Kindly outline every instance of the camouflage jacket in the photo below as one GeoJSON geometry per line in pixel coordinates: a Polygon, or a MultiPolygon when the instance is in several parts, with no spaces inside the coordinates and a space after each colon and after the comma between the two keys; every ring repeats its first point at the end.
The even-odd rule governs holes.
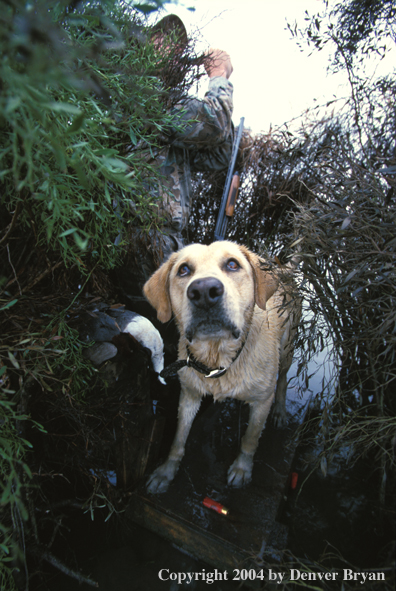
{"type": "Polygon", "coordinates": [[[165,178],[164,186],[162,192],[163,213],[167,219],[165,232],[178,235],[188,224],[191,189],[191,171],[219,171],[227,168],[231,157],[234,131],[232,122],[233,102],[233,85],[226,78],[216,77],[209,80],[209,87],[203,99],[188,98],[175,107],[180,111],[182,121],[193,121],[184,128],[182,132],[173,131],[169,135],[167,144],[156,156],[156,162],[165,178]]]}

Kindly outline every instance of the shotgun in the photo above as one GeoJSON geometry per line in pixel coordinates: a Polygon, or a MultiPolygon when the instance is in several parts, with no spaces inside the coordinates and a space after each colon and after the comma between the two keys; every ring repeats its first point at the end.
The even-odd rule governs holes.
{"type": "Polygon", "coordinates": [[[227,228],[228,220],[234,214],[234,208],[239,188],[239,173],[234,171],[238,150],[242,135],[244,126],[244,119],[242,116],[234,142],[231,158],[227,174],[225,186],[223,192],[218,216],[215,228],[215,240],[224,240],[227,228]]]}

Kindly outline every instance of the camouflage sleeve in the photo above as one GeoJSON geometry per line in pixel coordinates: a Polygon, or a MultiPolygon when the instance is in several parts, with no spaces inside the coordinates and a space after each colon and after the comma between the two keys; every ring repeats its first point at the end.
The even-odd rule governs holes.
{"type": "Polygon", "coordinates": [[[231,154],[233,137],[232,115],[233,109],[233,85],[225,77],[216,77],[209,80],[209,88],[203,100],[192,98],[187,99],[176,107],[180,112],[182,121],[194,121],[188,124],[182,132],[174,132],[171,138],[171,144],[176,147],[189,150],[191,169],[198,170],[219,170],[227,166],[231,154]]]}

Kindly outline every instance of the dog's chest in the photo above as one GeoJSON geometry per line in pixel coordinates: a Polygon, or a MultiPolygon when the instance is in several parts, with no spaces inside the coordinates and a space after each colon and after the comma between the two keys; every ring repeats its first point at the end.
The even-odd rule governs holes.
{"type": "MultiPolygon", "coordinates": [[[[279,346],[280,338],[277,315],[270,314],[256,307],[248,337],[240,354],[235,358],[235,351],[225,357],[214,358],[202,351],[193,351],[197,359],[208,367],[228,367],[227,372],[219,378],[208,378],[198,372],[193,368],[185,368],[178,373],[183,387],[188,390],[194,396],[213,395],[214,400],[219,401],[229,398],[233,398],[249,402],[265,399],[274,393],[279,365],[279,346]]],[[[182,346],[179,352],[182,359],[186,356],[186,352],[182,346]]]]}
{"type": "Polygon", "coordinates": [[[276,375],[273,371],[267,372],[261,368],[257,371],[244,372],[242,379],[238,372],[238,368],[229,371],[223,376],[219,378],[207,378],[190,368],[186,370],[184,376],[180,375],[182,385],[199,396],[203,396],[208,394],[212,395],[215,401],[222,401],[228,398],[238,399],[247,402],[253,402],[259,400],[265,399],[273,393],[276,383],[276,375]]]}

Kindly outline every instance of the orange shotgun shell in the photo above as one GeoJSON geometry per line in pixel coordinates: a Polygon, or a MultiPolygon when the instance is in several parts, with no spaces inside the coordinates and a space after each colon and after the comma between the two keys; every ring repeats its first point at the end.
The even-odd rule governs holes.
{"type": "Polygon", "coordinates": [[[202,501],[204,506],[213,510],[220,514],[227,515],[229,510],[219,503],[208,497],[204,497],[206,498],[202,501]]]}
{"type": "Polygon", "coordinates": [[[294,472],[291,475],[291,489],[294,490],[296,489],[298,480],[298,473],[294,472]]]}

